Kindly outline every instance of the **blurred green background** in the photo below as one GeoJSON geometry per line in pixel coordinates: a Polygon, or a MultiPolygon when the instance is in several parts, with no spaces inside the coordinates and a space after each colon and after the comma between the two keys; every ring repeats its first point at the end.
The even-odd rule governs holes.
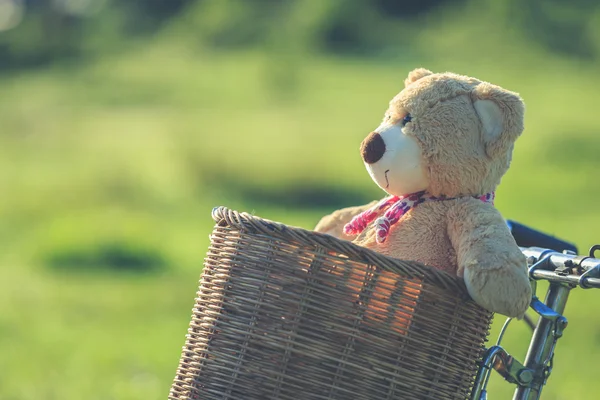
{"type": "MultiPolygon", "coordinates": [[[[0,365],[0,399],[165,399],[177,366],[212,225],[211,207],[221,205],[311,229],[322,215],[340,207],[363,203],[383,195],[369,178],[358,155],[359,142],[378,124],[389,101],[400,89],[409,70],[421,66],[437,71],[452,71],[490,81],[520,93],[527,103],[526,131],[517,144],[513,164],[498,191],[497,206],[504,216],[576,242],[582,252],[600,240],[599,187],[600,116],[596,110],[600,85],[600,7],[596,1],[354,0],[0,0],[0,365]]],[[[590,399],[600,392],[597,369],[600,352],[600,316],[596,310],[600,293],[575,289],[565,312],[571,322],[558,346],[554,372],[543,399],[590,399]]],[[[523,323],[516,323],[504,342],[512,353],[523,361],[528,332],[523,323]]],[[[495,377],[490,388],[491,399],[511,398],[512,387],[495,377]]],[[[497,318],[494,333],[503,319],[497,318]]]]}

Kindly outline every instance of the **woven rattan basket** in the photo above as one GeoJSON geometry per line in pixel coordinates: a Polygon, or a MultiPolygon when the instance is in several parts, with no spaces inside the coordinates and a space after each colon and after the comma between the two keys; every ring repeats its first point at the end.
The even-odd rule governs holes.
{"type": "Polygon", "coordinates": [[[491,321],[491,314],[470,301],[461,280],[433,268],[390,258],[333,237],[269,221],[221,207],[212,211],[217,226],[213,229],[187,338],[168,399],[284,399],[288,400],[317,399],[466,399],[469,395],[491,321]]]}

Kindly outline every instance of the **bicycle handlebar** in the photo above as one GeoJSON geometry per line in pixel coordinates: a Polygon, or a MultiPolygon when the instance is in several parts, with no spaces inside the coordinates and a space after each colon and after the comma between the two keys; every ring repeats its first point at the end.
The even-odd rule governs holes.
{"type": "Polygon", "coordinates": [[[528,259],[530,277],[534,279],[567,284],[588,288],[600,288],[600,259],[595,258],[593,252],[598,246],[593,247],[589,256],[580,256],[575,245],[511,220],[506,220],[507,225],[521,250],[528,259]]]}
{"type": "Polygon", "coordinates": [[[526,256],[534,295],[531,302],[531,307],[540,317],[534,330],[524,364],[519,363],[500,346],[500,341],[508,323],[508,319],[501,331],[497,345],[487,349],[478,371],[471,395],[470,400],[480,400],[488,398],[486,389],[490,371],[493,369],[500,373],[507,381],[518,384],[513,399],[518,400],[538,400],[552,369],[554,351],[557,341],[563,334],[564,329],[567,325],[567,319],[562,315],[571,289],[577,287],[586,288],[600,288],[600,258],[596,258],[595,251],[600,249],[600,245],[592,246],[588,256],[578,255],[576,246],[513,221],[506,221],[509,228],[522,253],[526,256]],[[541,301],[535,293],[535,280],[545,280],[550,282],[545,300],[541,301]]]}
{"type": "Polygon", "coordinates": [[[530,276],[535,279],[541,279],[553,282],[564,283],[579,286],[583,288],[600,288],[600,260],[591,256],[584,256],[561,253],[552,250],[536,247],[530,247],[528,248],[520,248],[524,255],[528,258],[528,262],[531,266],[529,270],[530,276]]]}

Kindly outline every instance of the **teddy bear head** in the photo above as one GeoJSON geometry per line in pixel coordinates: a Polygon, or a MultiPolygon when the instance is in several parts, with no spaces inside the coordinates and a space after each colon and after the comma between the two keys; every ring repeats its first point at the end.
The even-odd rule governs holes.
{"type": "Polygon", "coordinates": [[[434,196],[478,196],[494,191],[510,164],[514,143],[523,130],[524,118],[524,104],[518,94],[476,79],[451,73],[434,73],[425,69],[415,69],[406,77],[404,89],[390,101],[389,107],[380,126],[361,143],[361,155],[369,173],[375,182],[389,194],[400,196],[425,191],[434,196]]]}

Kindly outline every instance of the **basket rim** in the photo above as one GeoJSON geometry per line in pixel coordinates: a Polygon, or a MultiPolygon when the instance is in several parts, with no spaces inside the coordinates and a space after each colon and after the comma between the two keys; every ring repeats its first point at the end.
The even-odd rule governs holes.
{"type": "Polygon", "coordinates": [[[409,278],[421,279],[429,284],[433,284],[446,290],[456,291],[468,301],[473,301],[469,295],[463,279],[431,266],[414,261],[404,260],[387,256],[345,240],[327,234],[301,228],[266,219],[244,212],[239,212],[224,206],[219,206],[212,209],[212,217],[217,226],[235,228],[241,231],[247,231],[287,240],[293,240],[309,246],[317,246],[343,254],[350,260],[377,266],[387,271],[409,278]]]}

